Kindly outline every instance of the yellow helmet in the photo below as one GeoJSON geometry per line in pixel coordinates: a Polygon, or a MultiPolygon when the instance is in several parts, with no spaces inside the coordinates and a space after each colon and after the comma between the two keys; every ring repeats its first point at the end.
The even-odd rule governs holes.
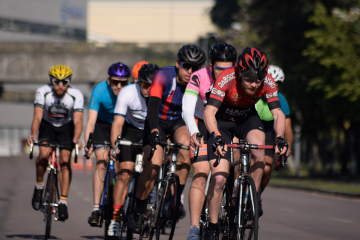
{"type": "Polygon", "coordinates": [[[57,66],[52,66],[49,71],[49,76],[52,77],[56,78],[60,80],[67,78],[71,78],[72,74],[72,71],[70,67],[69,66],[61,65],[55,65],[57,66]]]}

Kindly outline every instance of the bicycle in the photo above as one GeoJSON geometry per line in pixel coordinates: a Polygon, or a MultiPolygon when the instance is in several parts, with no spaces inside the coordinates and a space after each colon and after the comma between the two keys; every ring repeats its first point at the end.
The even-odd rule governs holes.
{"type": "MultiPolygon", "coordinates": [[[[136,155],[135,164],[131,176],[129,183],[128,193],[123,207],[120,214],[121,214],[122,223],[120,235],[120,239],[122,239],[122,233],[126,231],[126,240],[133,240],[133,234],[131,230],[127,228],[128,218],[129,215],[132,214],[135,205],[136,199],[136,192],[138,180],[139,176],[142,171],[142,162],[143,156],[142,151],[138,151],[140,152],[136,155]]],[[[121,145],[138,147],[142,149],[143,145],[142,141],[136,143],[129,141],[118,136],[115,145],[113,152],[113,156],[115,159],[117,148],[121,145]]],[[[142,238],[142,235],[139,236],[142,238]]]]}
{"type": "MultiPolygon", "coordinates": [[[[58,202],[60,196],[59,192],[58,183],[58,158],[56,153],[58,149],[69,147],[64,144],[63,145],[54,143],[38,143],[33,141],[30,145],[30,154],[29,158],[33,160],[33,150],[34,146],[41,146],[48,147],[52,148],[50,156],[48,160],[47,173],[48,171],[46,186],[44,189],[43,197],[42,201],[42,205],[40,209],[44,216],[44,222],[46,223],[45,236],[45,240],[49,239],[51,230],[52,214],[54,215],[54,220],[57,221],[58,219],[58,205],[57,200],[58,202]]],[[[77,163],[77,159],[79,151],[78,146],[78,142],[75,145],[75,153],[74,162],[77,163]]],[[[73,145],[73,143],[70,144],[73,145]]]]}
{"type": "MultiPolygon", "coordinates": [[[[109,157],[104,178],[103,192],[100,199],[99,214],[100,217],[98,226],[102,229],[103,221],[105,222],[104,233],[104,240],[110,240],[112,236],[108,236],[107,231],[113,217],[113,189],[115,185],[116,178],[114,166],[114,161],[109,157]]],[[[102,142],[93,142],[93,133],[90,133],[87,144],[87,149],[89,149],[95,144],[99,145],[103,145],[111,148],[111,143],[106,141],[102,142]]],[[[87,153],[84,155],[87,156],[87,153]]],[[[90,157],[85,157],[88,158],[90,157]]]]}
{"type": "MultiPolygon", "coordinates": [[[[166,159],[166,152],[164,148],[163,162],[158,174],[155,184],[156,190],[156,200],[152,207],[153,211],[144,223],[143,228],[149,228],[149,240],[152,240],[156,228],[156,240],[163,239],[172,240],[178,218],[178,212],[180,201],[180,196],[177,191],[180,184],[178,175],[176,173],[177,154],[179,149],[189,150],[189,146],[185,146],[179,143],[160,142],[157,144],[163,147],[169,147],[171,152],[170,159],[166,159]],[[165,230],[169,225],[170,231],[169,235],[165,237],[165,230]]],[[[151,148],[151,154],[148,160],[150,161],[155,149],[151,148]]]]}

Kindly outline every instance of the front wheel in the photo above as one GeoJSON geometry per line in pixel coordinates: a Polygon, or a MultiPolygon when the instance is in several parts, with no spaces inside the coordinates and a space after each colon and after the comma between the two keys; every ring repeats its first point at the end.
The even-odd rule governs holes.
{"type": "Polygon", "coordinates": [[[113,217],[113,191],[115,182],[114,175],[114,170],[110,170],[109,174],[108,175],[106,187],[106,194],[105,198],[104,215],[105,224],[104,231],[104,239],[106,240],[110,240],[111,238],[112,237],[108,236],[108,228],[110,224],[113,217]]]}
{"type": "Polygon", "coordinates": [[[180,196],[178,193],[178,188],[180,184],[179,181],[179,177],[175,174],[173,174],[169,176],[168,175],[166,180],[163,193],[161,197],[161,202],[159,206],[159,210],[156,223],[157,224],[156,229],[156,240],[172,240],[174,233],[176,224],[178,219],[178,215],[180,200],[180,196]],[[169,234],[166,233],[168,227],[169,234]]]}
{"type": "Polygon", "coordinates": [[[238,214],[240,214],[240,223],[238,227],[238,240],[258,240],[258,199],[255,184],[253,179],[249,176],[245,176],[240,186],[241,187],[240,192],[242,201],[239,204],[239,210],[238,214]]]}
{"type": "Polygon", "coordinates": [[[138,180],[140,173],[136,172],[134,172],[132,177],[132,181],[130,183],[129,191],[128,193],[127,206],[125,210],[125,218],[123,224],[126,224],[126,240],[132,240],[133,238],[133,234],[131,230],[127,227],[127,220],[131,213],[132,214],[135,207],[137,188],[138,180]]]}
{"type": "Polygon", "coordinates": [[[48,176],[46,188],[43,199],[43,204],[45,208],[45,219],[46,225],[45,236],[45,240],[49,239],[50,237],[51,228],[52,216],[52,211],[53,207],[51,207],[51,203],[55,202],[55,198],[56,194],[54,190],[55,190],[55,173],[53,169],[52,168],[48,176]]]}

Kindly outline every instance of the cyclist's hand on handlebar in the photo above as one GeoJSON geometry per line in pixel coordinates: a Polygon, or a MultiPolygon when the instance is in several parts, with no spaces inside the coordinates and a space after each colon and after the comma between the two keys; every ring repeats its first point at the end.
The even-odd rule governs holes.
{"type": "Polygon", "coordinates": [[[90,157],[93,151],[93,147],[90,147],[89,150],[86,146],[84,147],[86,154],[87,152],[87,157],[90,157]]]}
{"type": "Polygon", "coordinates": [[[291,147],[289,145],[288,151],[287,149],[286,157],[289,157],[291,155],[292,151],[291,147]]]}
{"type": "Polygon", "coordinates": [[[31,143],[33,143],[36,139],[37,141],[37,136],[35,135],[31,135],[29,136],[28,136],[27,140],[27,144],[30,148],[31,143]]]}
{"type": "Polygon", "coordinates": [[[274,143],[275,153],[280,154],[278,155],[282,155],[285,154],[289,146],[288,145],[288,144],[282,136],[280,136],[276,138],[274,143]],[[280,152],[279,148],[282,148],[282,151],[280,152]]]}
{"type": "Polygon", "coordinates": [[[196,145],[200,147],[202,146],[200,145],[204,143],[203,137],[201,138],[201,142],[198,142],[197,139],[197,133],[199,132],[194,133],[191,137],[190,142],[190,146],[195,149],[196,145]]]}
{"type": "MultiPolygon", "coordinates": [[[[113,153],[114,149],[110,149],[110,158],[114,161],[116,161],[116,158],[113,157],[113,153]]],[[[117,148],[116,154],[118,155],[120,152],[119,148],[118,150],[117,148]]]]}
{"type": "Polygon", "coordinates": [[[160,143],[161,139],[161,137],[157,131],[155,131],[151,133],[147,138],[149,143],[151,147],[152,148],[156,148],[156,145],[160,143]]]}
{"type": "Polygon", "coordinates": [[[78,148],[81,149],[82,149],[83,145],[82,141],[78,139],[75,139],[74,137],[73,142],[74,144],[78,143],[78,148]]]}
{"type": "Polygon", "coordinates": [[[218,156],[219,152],[221,156],[225,156],[227,149],[226,142],[224,138],[220,135],[216,135],[218,136],[215,136],[213,141],[212,148],[213,152],[218,156]],[[221,150],[221,146],[224,146],[224,150],[221,150]]]}

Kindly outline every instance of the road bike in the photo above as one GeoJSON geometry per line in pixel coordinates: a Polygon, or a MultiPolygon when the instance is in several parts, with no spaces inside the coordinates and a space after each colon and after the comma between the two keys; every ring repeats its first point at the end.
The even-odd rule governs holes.
{"type": "MultiPolygon", "coordinates": [[[[163,161],[162,165],[159,170],[158,177],[155,182],[156,194],[155,201],[153,204],[148,217],[144,222],[143,229],[148,229],[149,233],[149,240],[152,240],[155,233],[156,240],[165,239],[172,240],[174,233],[176,224],[178,220],[178,214],[181,196],[178,192],[178,189],[180,185],[179,178],[176,172],[177,158],[178,150],[182,149],[189,150],[189,146],[186,146],[179,143],[171,143],[162,141],[157,144],[164,148],[163,161]],[[170,158],[166,158],[166,152],[165,147],[169,147],[170,158]],[[167,229],[169,229],[169,234],[165,233],[167,229]]],[[[150,156],[148,160],[150,161],[155,149],[153,148],[150,156]]]]}
{"type": "MultiPolygon", "coordinates": [[[[48,174],[47,179],[42,198],[42,205],[40,210],[44,215],[44,222],[46,223],[45,236],[46,240],[50,238],[52,218],[52,215],[54,215],[54,220],[59,220],[58,215],[58,201],[60,196],[59,192],[58,183],[58,175],[59,171],[58,170],[59,162],[57,154],[58,150],[62,148],[68,148],[69,145],[64,144],[50,143],[42,143],[34,142],[30,144],[30,154],[29,158],[33,160],[33,147],[36,146],[51,147],[51,153],[48,162],[47,170],[48,174]]],[[[78,143],[76,143],[74,148],[75,148],[74,162],[77,163],[77,159],[79,151],[78,147],[78,143]]],[[[73,147],[74,143],[68,143],[73,147]]]]}

